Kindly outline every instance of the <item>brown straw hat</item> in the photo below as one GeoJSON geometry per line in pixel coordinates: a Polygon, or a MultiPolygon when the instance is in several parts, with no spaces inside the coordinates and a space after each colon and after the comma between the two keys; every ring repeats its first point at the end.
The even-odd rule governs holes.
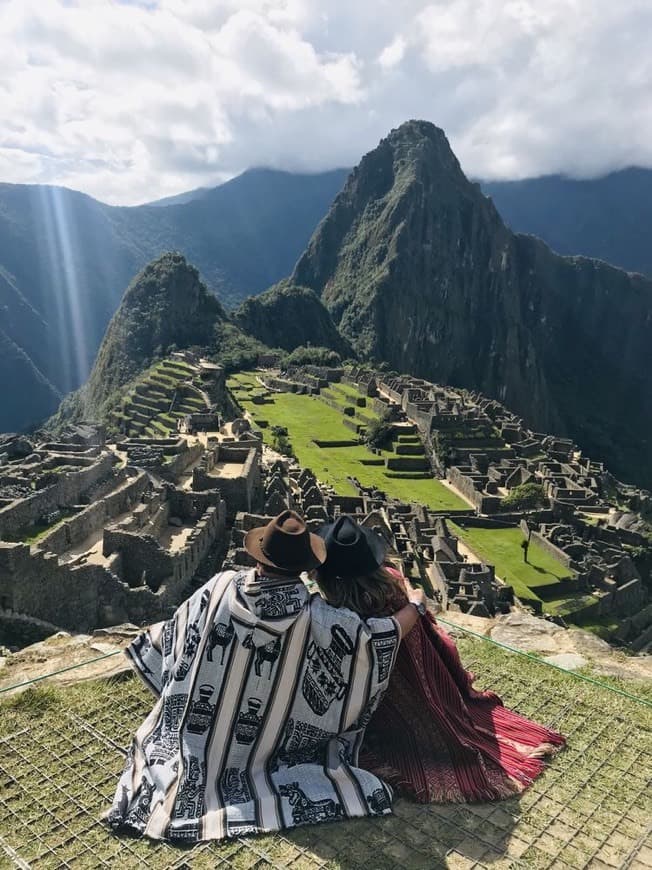
{"type": "Polygon", "coordinates": [[[303,519],[294,511],[286,510],[273,519],[265,526],[254,528],[247,533],[244,540],[244,548],[257,562],[284,571],[297,573],[313,569],[326,560],[326,548],[323,540],[318,536],[309,532],[303,519]]]}

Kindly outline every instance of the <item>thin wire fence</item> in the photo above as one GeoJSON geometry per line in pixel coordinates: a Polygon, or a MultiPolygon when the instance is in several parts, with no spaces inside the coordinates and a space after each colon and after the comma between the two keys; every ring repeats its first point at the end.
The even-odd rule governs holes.
{"type": "Polygon", "coordinates": [[[57,702],[46,714],[35,718],[15,712],[9,726],[0,724],[0,867],[229,868],[233,870],[288,868],[295,870],[410,870],[438,868],[628,868],[640,870],[652,864],[650,777],[652,770],[652,715],[646,700],[616,693],[609,685],[589,682],[467,632],[458,643],[466,666],[479,675],[478,686],[499,692],[507,705],[567,735],[568,746],[521,798],[491,803],[424,806],[398,799],[393,817],[305,827],[280,835],[239,839],[221,844],[203,844],[191,850],[114,836],[99,820],[114,794],[125,751],[132,734],[151,706],[151,696],[135,678],[77,685],[56,692],[57,702]]]}

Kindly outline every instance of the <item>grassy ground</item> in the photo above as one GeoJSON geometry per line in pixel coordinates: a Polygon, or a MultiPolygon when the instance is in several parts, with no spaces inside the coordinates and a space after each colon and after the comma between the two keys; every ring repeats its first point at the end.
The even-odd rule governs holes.
{"type": "Polygon", "coordinates": [[[496,529],[484,528],[463,528],[453,523],[452,528],[475,553],[495,566],[497,575],[505,582],[513,586],[516,595],[520,598],[542,600],[544,612],[563,614],[570,609],[576,609],[579,602],[586,605],[595,603],[593,596],[580,596],[564,589],[564,581],[572,577],[572,571],[550,555],[533,540],[528,551],[528,562],[524,563],[521,545],[523,534],[519,528],[496,529]],[[542,587],[548,587],[549,592],[544,602],[536,592],[542,587]],[[549,587],[556,587],[554,594],[549,587]]]}
{"type": "MultiPolygon", "coordinates": [[[[250,398],[252,394],[265,395],[265,390],[252,373],[240,373],[229,378],[229,385],[242,405],[255,419],[268,421],[269,427],[262,429],[264,439],[271,444],[272,440],[271,426],[285,426],[288,430],[293,450],[301,465],[311,468],[320,480],[331,485],[341,494],[355,494],[355,489],[347,478],[353,475],[365,486],[374,486],[403,501],[422,504],[434,510],[448,511],[467,510],[469,506],[437,480],[396,478],[388,476],[384,465],[363,465],[361,460],[378,458],[362,445],[339,448],[319,448],[313,443],[315,438],[327,440],[353,440],[356,435],[344,425],[342,413],[316,397],[286,393],[267,395],[274,400],[271,404],[255,405],[250,398]]],[[[563,615],[595,603],[593,596],[580,596],[564,589],[564,580],[573,573],[532,541],[527,564],[523,562],[523,552],[520,545],[523,538],[520,529],[464,529],[457,527],[456,532],[482,559],[494,565],[499,576],[514,587],[516,595],[524,601],[539,601],[537,587],[548,587],[548,593],[542,605],[545,612],[563,615]],[[553,594],[550,586],[558,587],[553,594]]],[[[338,384],[330,388],[329,394],[342,396],[341,406],[353,403],[361,394],[351,385],[338,384]]],[[[381,458],[397,455],[390,451],[383,451],[381,458]]],[[[368,407],[361,410],[370,415],[374,412],[368,407]]]]}
{"type": "MultiPolygon", "coordinates": [[[[438,481],[433,479],[400,479],[386,476],[384,466],[368,466],[361,463],[363,459],[371,460],[380,458],[363,446],[332,448],[321,448],[314,445],[314,440],[356,440],[356,434],[344,425],[342,414],[316,397],[289,393],[270,394],[271,404],[255,405],[248,397],[261,387],[252,375],[243,373],[229,378],[229,385],[242,405],[254,418],[268,420],[269,426],[261,430],[267,443],[272,443],[271,426],[284,426],[288,429],[293,450],[301,465],[312,469],[319,479],[335,488],[339,494],[355,495],[355,489],[346,477],[355,476],[364,486],[376,486],[390,496],[409,502],[424,504],[434,510],[467,510],[468,505],[452,493],[438,481]]],[[[383,451],[382,458],[395,455],[390,451],[383,451]]]]}
{"type": "MultiPolygon", "coordinates": [[[[223,868],[227,870],[381,870],[551,868],[644,868],[651,857],[646,832],[652,812],[649,788],[651,710],[642,704],[522,656],[510,654],[482,639],[462,637],[457,642],[466,666],[479,675],[477,687],[497,690],[508,706],[566,734],[568,746],[523,796],[496,803],[421,806],[402,799],[395,800],[393,817],[311,826],[277,835],[242,839],[185,850],[111,835],[98,820],[112,799],[130,736],[152,706],[152,696],[134,679],[79,684],[68,689],[37,688],[0,704],[0,866],[99,868],[223,868]]],[[[613,686],[650,699],[650,685],[612,682],[613,686]]]]}

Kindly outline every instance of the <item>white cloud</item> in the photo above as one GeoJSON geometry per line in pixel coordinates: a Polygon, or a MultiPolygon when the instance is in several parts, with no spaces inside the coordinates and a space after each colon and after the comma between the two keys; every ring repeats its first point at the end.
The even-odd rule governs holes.
{"type": "Polygon", "coordinates": [[[385,69],[394,67],[401,62],[405,54],[406,46],[406,41],[402,36],[398,36],[384,48],[378,58],[378,63],[385,69]]]}
{"type": "Polygon", "coordinates": [[[306,170],[353,164],[390,129],[410,117],[426,117],[445,129],[468,175],[490,177],[520,177],[558,171],[587,176],[634,163],[652,166],[652,60],[649,50],[652,10],[648,0],[434,0],[359,0],[93,0],[0,0],[0,180],[65,184],[112,202],[137,202],[218,181],[253,164],[306,170]]]}

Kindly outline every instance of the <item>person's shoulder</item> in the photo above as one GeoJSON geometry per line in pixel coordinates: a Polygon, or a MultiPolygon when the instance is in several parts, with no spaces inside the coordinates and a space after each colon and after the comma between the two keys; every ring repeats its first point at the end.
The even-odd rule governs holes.
{"type": "Polygon", "coordinates": [[[364,621],[360,615],[349,609],[344,607],[335,607],[328,604],[318,593],[314,593],[310,599],[310,604],[311,618],[316,621],[324,623],[333,624],[337,622],[345,621],[358,624],[364,621]]]}
{"type": "Polygon", "coordinates": [[[218,572],[214,575],[202,586],[197,589],[190,597],[188,601],[191,605],[196,601],[202,601],[211,599],[217,587],[221,587],[222,592],[232,584],[240,572],[233,570],[226,570],[218,572]]]}

